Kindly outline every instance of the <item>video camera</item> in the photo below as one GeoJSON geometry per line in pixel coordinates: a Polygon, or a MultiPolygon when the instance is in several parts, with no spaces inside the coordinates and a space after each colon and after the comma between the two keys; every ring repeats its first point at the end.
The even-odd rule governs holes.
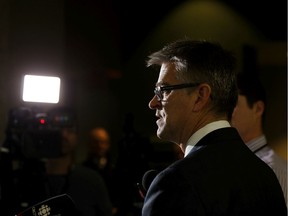
{"type": "Polygon", "coordinates": [[[64,128],[75,128],[76,124],[75,113],[70,108],[62,107],[54,108],[45,112],[39,108],[19,107],[17,108],[9,109],[8,118],[8,122],[6,130],[6,141],[4,146],[9,149],[10,153],[15,157],[36,158],[36,159],[49,158],[54,158],[61,155],[62,144],[61,131],[64,128]]]}

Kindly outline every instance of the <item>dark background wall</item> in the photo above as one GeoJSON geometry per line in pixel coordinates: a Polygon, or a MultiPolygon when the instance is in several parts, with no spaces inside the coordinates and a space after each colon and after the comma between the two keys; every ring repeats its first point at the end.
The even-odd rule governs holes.
{"type": "MultiPolygon", "coordinates": [[[[271,144],[282,157],[287,158],[287,70],[286,31],[287,25],[286,8],[286,1],[269,2],[233,1],[176,1],[172,2],[147,0],[131,3],[127,1],[105,0],[101,1],[51,0],[47,1],[25,0],[1,0],[0,5],[0,114],[1,118],[0,127],[0,139],[2,143],[5,138],[5,132],[8,110],[13,107],[35,105],[21,102],[21,84],[24,73],[36,73],[61,76],[62,82],[60,105],[68,105],[76,108],[79,118],[81,144],[86,142],[86,134],[89,128],[100,125],[105,126],[112,134],[113,148],[117,153],[117,142],[123,134],[123,125],[126,114],[132,112],[135,118],[135,129],[141,134],[154,140],[156,127],[154,120],[154,113],[148,109],[148,103],[153,94],[153,87],[157,77],[157,73],[145,69],[145,58],[151,52],[160,48],[167,42],[185,36],[217,40],[229,49],[235,52],[239,60],[239,71],[256,65],[259,70],[259,74],[268,91],[268,114],[266,128],[267,134],[271,144]]],[[[79,160],[81,160],[83,149],[80,145],[79,152],[79,160]]],[[[52,105],[47,105],[48,110],[52,105]]]]}

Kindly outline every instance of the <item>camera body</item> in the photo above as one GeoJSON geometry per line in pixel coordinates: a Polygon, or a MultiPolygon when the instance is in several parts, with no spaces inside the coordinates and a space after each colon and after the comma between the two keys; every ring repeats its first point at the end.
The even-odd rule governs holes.
{"type": "Polygon", "coordinates": [[[63,128],[70,128],[76,126],[74,113],[67,108],[56,108],[49,110],[46,112],[38,108],[18,107],[9,110],[7,127],[6,132],[7,137],[6,144],[12,155],[16,157],[33,158],[39,159],[48,158],[55,158],[61,156],[62,150],[62,138],[61,132],[63,128]]]}

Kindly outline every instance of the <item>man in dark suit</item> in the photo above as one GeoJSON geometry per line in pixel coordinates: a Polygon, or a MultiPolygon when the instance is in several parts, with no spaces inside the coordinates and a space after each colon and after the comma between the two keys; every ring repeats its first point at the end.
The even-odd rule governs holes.
{"type": "Polygon", "coordinates": [[[157,83],[154,91],[155,95],[149,103],[149,107],[156,111],[157,137],[178,144],[184,153],[184,158],[177,161],[159,173],[152,182],[146,194],[142,211],[142,216],[216,216],[221,215],[234,216],[243,215],[247,216],[266,215],[287,215],[287,210],[281,187],[272,169],[254,154],[243,142],[236,129],[231,127],[229,122],[237,100],[237,91],[235,67],[235,59],[231,53],[225,50],[218,44],[205,41],[196,41],[185,39],[171,43],[160,50],[150,55],[147,62],[148,66],[157,65],[161,67],[157,83]]]}

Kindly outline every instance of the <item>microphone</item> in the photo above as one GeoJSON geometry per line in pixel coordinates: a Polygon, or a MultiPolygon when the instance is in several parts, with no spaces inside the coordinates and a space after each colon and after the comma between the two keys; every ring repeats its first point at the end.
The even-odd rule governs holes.
{"type": "Polygon", "coordinates": [[[152,182],[157,175],[158,173],[158,171],[153,169],[148,171],[143,175],[142,181],[142,185],[145,191],[147,192],[152,182]]]}
{"type": "Polygon", "coordinates": [[[62,195],[55,196],[39,203],[27,209],[22,212],[15,215],[16,216],[76,216],[80,214],[77,214],[78,211],[74,202],[70,196],[66,194],[60,194],[62,195]]]}
{"type": "Polygon", "coordinates": [[[152,182],[157,175],[158,173],[158,171],[153,169],[152,170],[148,170],[147,173],[146,171],[142,178],[142,185],[138,184],[139,190],[139,192],[142,198],[145,198],[145,196],[152,182]]]}

